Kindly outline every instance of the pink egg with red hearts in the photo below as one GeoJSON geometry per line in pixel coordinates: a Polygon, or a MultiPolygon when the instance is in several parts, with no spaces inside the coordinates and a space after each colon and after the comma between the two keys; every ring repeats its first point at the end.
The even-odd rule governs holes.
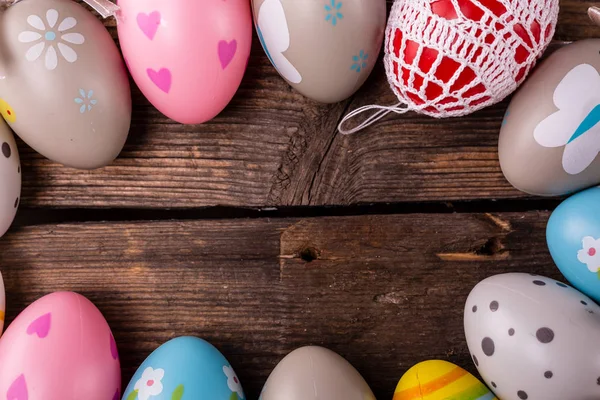
{"type": "Polygon", "coordinates": [[[210,1],[188,0],[171,1],[159,0],[120,0],[118,4],[121,8],[118,26],[119,41],[131,75],[143,93],[154,106],[165,115],[180,123],[189,124],[203,123],[215,117],[226,107],[238,89],[244,74],[250,53],[252,37],[252,21],[249,0],[214,0],[210,1]]]}
{"type": "Polygon", "coordinates": [[[121,378],[120,364],[116,345],[109,326],[99,310],[87,298],[72,292],[56,292],[43,297],[28,306],[10,325],[0,341],[0,398],[10,400],[108,400],[120,398],[121,378]]]}

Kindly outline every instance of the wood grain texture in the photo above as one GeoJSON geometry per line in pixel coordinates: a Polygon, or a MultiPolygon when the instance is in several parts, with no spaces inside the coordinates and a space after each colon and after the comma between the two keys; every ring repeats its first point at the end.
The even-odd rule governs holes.
{"type": "MultiPolygon", "coordinates": [[[[89,207],[184,208],[220,205],[236,206],[342,205],[377,202],[528,198],[509,185],[502,175],[497,158],[497,136],[507,102],[464,118],[441,121],[413,114],[387,120],[357,135],[346,138],[336,133],[336,125],[347,110],[369,103],[394,104],[396,100],[387,85],[381,61],[365,86],[353,99],[334,105],[321,105],[304,98],[289,87],[273,69],[255,37],[249,68],[239,91],[225,111],[211,122],[197,126],[182,126],[164,117],[147,102],[134,85],[134,114],[130,137],[122,154],[111,166],[90,172],[67,169],[45,160],[20,142],[24,181],[22,203],[24,207],[89,207]]],[[[600,32],[587,18],[586,11],[593,2],[563,0],[556,40],[565,41],[597,36],[600,32]]],[[[116,37],[114,21],[108,20],[111,32],[116,37]]]]}
{"type": "Polygon", "coordinates": [[[548,212],[481,214],[426,214],[284,219],[67,224],[20,227],[0,240],[0,263],[6,284],[8,320],[12,320],[19,311],[43,294],[59,290],[75,290],[87,296],[99,307],[112,327],[121,353],[125,385],[143,359],[160,344],[178,335],[197,335],[214,343],[234,365],[251,399],[256,399],[270,371],[285,354],[298,347],[309,344],[324,345],[342,354],[364,375],[379,399],[391,399],[397,380],[413,363],[432,358],[448,359],[474,372],[463,335],[462,310],[467,294],[478,281],[496,273],[523,271],[558,277],[546,248],[544,235],[548,212]]]}

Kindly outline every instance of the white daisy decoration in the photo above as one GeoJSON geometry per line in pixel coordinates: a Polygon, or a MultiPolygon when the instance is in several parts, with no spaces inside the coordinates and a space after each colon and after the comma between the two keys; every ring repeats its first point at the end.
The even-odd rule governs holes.
{"type": "Polygon", "coordinates": [[[44,64],[47,70],[55,70],[58,65],[59,52],[65,60],[70,63],[77,61],[77,52],[69,45],[81,45],[86,41],[82,34],[75,32],[70,32],[77,24],[76,18],[70,17],[66,17],[58,24],[59,14],[57,10],[50,9],[46,12],[45,21],[37,15],[30,15],[27,19],[27,23],[36,30],[21,32],[18,37],[19,42],[24,43],[32,43],[32,45],[27,51],[25,56],[28,61],[32,62],[38,60],[45,52],[44,59],[44,64]]]}
{"type": "Polygon", "coordinates": [[[582,249],[578,251],[577,257],[580,262],[586,265],[590,272],[598,272],[600,269],[600,239],[596,239],[590,236],[588,236],[583,238],[582,243],[582,249]]]}
{"type": "Polygon", "coordinates": [[[223,366],[223,371],[227,378],[227,384],[232,393],[236,393],[239,399],[244,399],[245,397],[241,384],[238,378],[233,369],[229,366],[223,366]]]}
{"type": "Polygon", "coordinates": [[[162,380],[164,376],[164,369],[154,369],[151,367],[147,367],[143,372],[141,378],[136,382],[134,386],[134,390],[137,391],[137,396],[138,400],[147,400],[151,397],[160,395],[163,391],[163,387],[162,380]]]}

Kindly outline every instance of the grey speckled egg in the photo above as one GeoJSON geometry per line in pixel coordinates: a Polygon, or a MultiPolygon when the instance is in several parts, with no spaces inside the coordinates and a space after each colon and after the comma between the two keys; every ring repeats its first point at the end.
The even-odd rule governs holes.
{"type": "Polygon", "coordinates": [[[0,238],[8,230],[16,214],[20,200],[21,184],[21,169],[18,151],[14,138],[10,129],[6,123],[0,117],[0,238]]]}
{"type": "Polygon", "coordinates": [[[349,97],[360,88],[371,72],[377,60],[383,41],[386,23],[386,0],[253,0],[253,8],[257,32],[267,56],[283,78],[302,94],[319,102],[330,103],[341,101],[349,97]]]}
{"type": "Polygon", "coordinates": [[[590,39],[568,45],[557,51],[542,63],[514,97],[509,107],[501,130],[499,142],[499,156],[502,169],[507,179],[519,190],[535,195],[564,195],[600,183],[600,104],[600,39],[590,39]]]}
{"type": "Polygon", "coordinates": [[[488,386],[503,400],[592,400],[600,398],[600,307],[586,296],[567,285],[546,277],[520,273],[508,273],[487,278],[474,287],[467,300],[464,313],[464,326],[468,346],[475,364],[488,386]]]}
{"type": "Polygon", "coordinates": [[[120,152],[128,135],[131,119],[131,97],[129,83],[124,63],[114,42],[103,24],[90,12],[72,0],[23,0],[0,13],[0,77],[0,111],[17,135],[38,152],[50,159],[68,166],[84,169],[91,169],[105,166],[115,159],[120,152]]]}
{"type": "Polygon", "coordinates": [[[278,364],[269,377],[263,389],[260,400],[303,400],[316,399],[339,400],[376,400],[368,385],[362,377],[351,364],[339,355],[325,348],[309,346],[298,349],[290,353],[278,364]]]}

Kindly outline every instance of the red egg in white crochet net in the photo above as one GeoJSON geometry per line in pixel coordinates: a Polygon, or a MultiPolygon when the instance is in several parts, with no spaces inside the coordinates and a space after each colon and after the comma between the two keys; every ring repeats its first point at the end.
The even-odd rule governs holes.
{"type": "Polygon", "coordinates": [[[551,40],[555,30],[559,7],[559,0],[396,0],[391,11],[386,34],[385,65],[390,86],[406,109],[416,111],[439,118],[465,115],[500,101],[513,92],[526,77],[551,40]]]}

